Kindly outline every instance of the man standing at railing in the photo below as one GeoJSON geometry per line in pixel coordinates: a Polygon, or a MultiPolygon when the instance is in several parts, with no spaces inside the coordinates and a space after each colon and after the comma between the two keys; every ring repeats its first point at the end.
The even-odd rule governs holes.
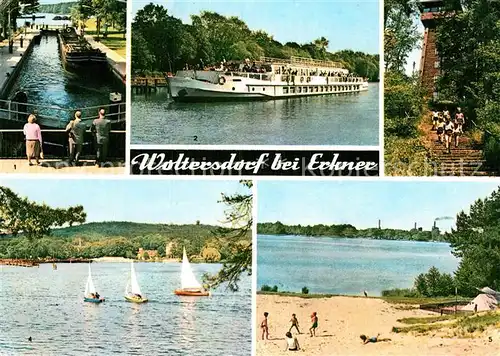
{"type": "Polygon", "coordinates": [[[96,156],[96,167],[101,167],[106,162],[108,147],[111,122],[105,118],[105,110],[100,108],[99,113],[99,117],[93,121],[92,127],[91,131],[94,133],[96,142],[97,149],[96,156]]]}
{"type": "Polygon", "coordinates": [[[83,146],[85,133],[87,129],[87,125],[81,120],[82,111],[76,111],[74,120],[71,120],[66,127],[66,131],[69,135],[69,163],[72,164],[78,165],[81,152],[83,146]]]}

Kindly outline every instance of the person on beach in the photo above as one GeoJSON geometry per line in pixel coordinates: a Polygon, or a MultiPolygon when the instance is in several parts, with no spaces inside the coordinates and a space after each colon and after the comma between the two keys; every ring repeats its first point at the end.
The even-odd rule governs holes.
{"type": "Polygon", "coordinates": [[[28,122],[24,125],[23,132],[25,136],[26,144],[26,153],[29,165],[31,166],[33,165],[31,161],[34,158],[37,165],[41,164],[38,159],[43,158],[42,139],[40,126],[36,122],[36,117],[33,113],[28,116],[28,122]]]}
{"type": "Polygon", "coordinates": [[[298,324],[298,319],[296,318],[296,314],[292,314],[292,317],[290,321],[292,324],[289,330],[290,333],[292,329],[294,326],[299,334],[300,334],[300,331],[298,327],[299,323],[298,324]]]}
{"type": "Polygon", "coordinates": [[[315,336],[315,331],[318,326],[318,320],[317,313],[315,312],[313,312],[312,316],[311,314],[311,319],[312,325],[310,329],[309,329],[311,338],[312,337],[315,336]]]}
{"type": "Polygon", "coordinates": [[[69,136],[69,163],[72,164],[78,165],[80,156],[82,149],[84,141],[84,137],[87,127],[85,123],[81,120],[82,111],[76,111],[74,116],[74,120],[71,120],[66,127],[66,131],[69,136]]]}
{"type": "Polygon", "coordinates": [[[368,338],[368,337],[364,335],[360,335],[360,337],[363,342],[363,344],[373,343],[380,342],[391,341],[391,339],[387,338],[379,338],[380,334],[376,334],[378,335],[375,337],[368,338]]]}
{"type": "Polygon", "coordinates": [[[95,163],[96,167],[102,167],[106,161],[108,149],[110,128],[111,124],[110,120],[105,118],[105,110],[100,108],[99,113],[99,117],[93,121],[92,128],[91,130],[94,134],[97,147],[96,154],[96,161],[95,163]]]}
{"type": "Polygon", "coordinates": [[[454,126],[449,117],[447,117],[446,120],[444,127],[444,133],[445,145],[447,152],[447,153],[451,153],[451,148],[450,148],[453,135],[453,132],[454,126]]]}
{"type": "Polygon", "coordinates": [[[268,324],[268,320],[267,318],[269,314],[268,312],[264,312],[264,318],[261,323],[260,326],[262,330],[262,340],[264,340],[264,336],[267,341],[269,338],[268,324]]]}
{"type": "Polygon", "coordinates": [[[300,346],[298,342],[297,338],[292,336],[291,332],[288,332],[285,334],[286,338],[286,347],[285,351],[298,351],[300,350],[300,346]]]}

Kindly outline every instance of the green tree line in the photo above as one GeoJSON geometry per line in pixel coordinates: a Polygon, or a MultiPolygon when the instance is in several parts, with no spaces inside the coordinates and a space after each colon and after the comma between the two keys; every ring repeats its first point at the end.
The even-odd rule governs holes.
{"type": "Polygon", "coordinates": [[[380,229],[376,228],[358,229],[351,224],[327,225],[322,224],[314,225],[285,225],[278,221],[274,223],[257,223],[257,231],[259,234],[276,235],[299,235],[306,236],[329,237],[364,238],[391,240],[402,240],[425,241],[446,241],[446,235],[441,235],[438,227],[436,227],[429,231],[418,229],[405,230],[397,229],[380,229]]]}
{"type": "Polygon", "coordinates": [[[148,250],[157,250],[160,257],[181,258],[184,246],[189,256],[197,256],[199,260],[214,262],[223,261],[232,257],[234,253],[234,244],[238,244],[243,247],[248,246],[251,241],[251,232],[247,231],[244,235],[239,236],[237,241],[220,235],[215,235],[214,231],[225,230],[219,227],[201,224],[184,225],[162,224],[147,224],[128,222],[102,222],[100,223],[89,223],[66,228],[54,229],[49,236],[45,234],[35,240],[21,234],[16,237],[9,235],[0,238],[0,258],[42,259],[51,257],[60,259],[73,258],[97,258],[107,256],[114,257],[137,258],[139,247],[148,250]],[[171,245],[170,254],[166,256],[166,246],[171,245]]]}
{"type": "Polygon", "coordinates": [[[455,15],[447,17],[438,23],[437,30],[437,47],[441,62],[441,74],[438,81],[438,92],[441,99],[450,100],[462,106],[469,120],[474,120],[480,129],[486,133],[483,138],[485,159],[493,167],[500,171],[500,105],[500,2],[487,0],[445,0],[448,11],[454,11],[455,15]],[[462,7],[457,6],[458,2],[462,7]]]}
{"type": "Polygon", "coordinates": [[[418,125],[425,111],[424,92],[421,87],[418,72],[414,71],[411,75],[405,74],[405,68],[409,54],[416,48],[420,39],[415,22],[418,20],[419,12],[416,1],[412,0],[386,0],[384,4],[384,59],[385,63],[384,92],[384,117],[385,171],[387,175],[423,176],[429,174],[427,157],[428,153],[421,138],[421,134],[418,129],[418,125]]]}
{"type": "Polygon", "coordinates": [[[468,213],[462,211],[457,214],[456,228],[446,235],[446,240],[450,242],[453,254],[460,259],[459,265],[453,276],[449,274],[440,272],[437,268],[433,267],[426,273],[419,274],[415,279],[413,289],[385,291],[383,295],[393,295],[397,293],[403,296],[412,297],[416,296],[435,297],[443,297],[454,295],[456,287],[458,295],[470,297],[476,296],[479,292],[477,288],[489,287],[495,290],[500,291],[500,188],[487,197],[476,201],[471,205],[468,213]]]}
{"type": "Polygon", "coordinates": [[[41,4],[38,9],[38,12],[43,13],[69,15],[71,12],[72,7],[75,6],[75,2],[61,2],[63,3],[45,4],[41,4]]]}
{"type": "Polygon", "coordinates": [[[138,11],[132,26],[132,67],[134,72],[148,72],[152,71],[167,72],[174,72],[183,68],[187,64],[194,66],[219,64],[223,61],[240,61],[245,59],[258,60],[262,56],[285,59],[296,56],[341,62],[349,71],[361,76],[367,77],[372,81],[379,81],[379,56],[348,50],[331,53],[327,51],[329,40],[324,37],[319,38],[305,44],[290,42],[283,44],[275,40],[272,35],[261,30],[257,31],[251,30],[244,21],[234,16],[226,17],[214,12],[204,11],[199,14],[191,16],[192,24],[184,24],[181,20],[170,15],[165,7],[151,3],[138,11]]]}

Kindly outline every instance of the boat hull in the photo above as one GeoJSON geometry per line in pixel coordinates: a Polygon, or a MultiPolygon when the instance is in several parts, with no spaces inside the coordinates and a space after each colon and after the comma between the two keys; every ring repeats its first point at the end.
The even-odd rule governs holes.
{"type": "Polygon", "coordinates": [[[167,77],[170,94],[173,100],[179,102],[197,102],[230,101],[267,100],[283,99],[295,97],[299,97],[325,95],[334,95],[356,93],[368,90],[368,82],[363,82],[349,83],[345,82],[325,83],[317,83],[291,84],[281,83],[277,84],[266,81],[251,79],[234,82],[228,77],[225,79],[223,84],[217,84],[202,80],[198,80],[183,76],[167,77]]]}
{"type": "Polygon", "coordinates": [[[206,291],[185,290],[182,289],[177,289],[173,292],[177,295],[182,296],[210,296],[210,293],[206,291]]]}
{"type": "Polygon", "coordinates": [[[95,303],[101,303],[105,301],[105,299],[103,298],[84,298],[84,302],[95,303]]]}
{"type": "Polygon", "coordinates": [[[129,301],[127,302],[137,303],[139,304],[148,302],[148,299],[146,298],[140,298],[128,296],[124,296],[125,300],[129,301]]]}

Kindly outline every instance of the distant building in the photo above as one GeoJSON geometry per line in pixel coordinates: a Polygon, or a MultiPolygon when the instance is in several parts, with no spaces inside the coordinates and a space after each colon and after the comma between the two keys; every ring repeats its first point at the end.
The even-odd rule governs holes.
{"type": "Polygon", "coordinates": [[[142,260],[155,258],[159,256],[157,250],[144,250],[143,248],[139,248],[137,256],[137,259],[142,260]],[[144,256],[147,255],[147,257],[144,256]]]}

